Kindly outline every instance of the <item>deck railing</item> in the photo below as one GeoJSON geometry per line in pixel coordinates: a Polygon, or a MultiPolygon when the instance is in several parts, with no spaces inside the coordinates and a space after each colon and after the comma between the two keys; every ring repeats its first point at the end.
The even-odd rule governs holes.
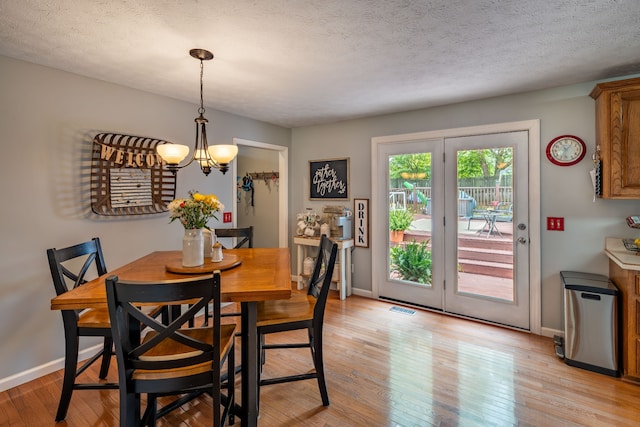
{"type": "MultiPolygon", "coordinates": [[[[475,209],[486,209],[494,207],[500,202],[507,203],[513,203],[513,193],[511,187],[459,187],[459,205],[463,204],[464,206],[459,206],[459,214],[464,213],[469,209],[468,205],[475,209]]],[[[389,194],[389,201],[391,208],[403,208],[415,210],[417,212],[423,212],[430,213],[431,187],[416,187],[415,189],[399,188],[391,188],[389,194]]],[[[459,216],[467,216],[465,213],[459,216]]]]}

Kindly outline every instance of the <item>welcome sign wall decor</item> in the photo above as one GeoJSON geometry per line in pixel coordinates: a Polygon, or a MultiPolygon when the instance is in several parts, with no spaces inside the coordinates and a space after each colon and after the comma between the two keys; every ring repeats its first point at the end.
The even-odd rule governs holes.
{"type": "Polygon", "coordinates": [[[94,136],[91,165],[91,208],[94,213],[107,216],[138,215],[161,213],[168,210],[167,205],[175,198],[176,178],[166,167],[162,159],[156,152],[157,145],[169,142],[153,138],[111,133],[101,133],[94,136]]]}

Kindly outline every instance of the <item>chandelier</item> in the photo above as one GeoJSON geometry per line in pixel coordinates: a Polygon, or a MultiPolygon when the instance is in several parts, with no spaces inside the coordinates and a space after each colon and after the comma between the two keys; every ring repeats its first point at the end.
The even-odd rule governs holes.
{"type": "Polygon", "coordinates": [[[209,175],[212,168],[219,169],[224,175],[229,168],[229,163],[237,156],[238,149],[236,145],[208,145],[206,131],[206,125],[208,121],[204,116],[205,110],[203,104],[203,61],[207,61],[213,59],[213,54],[207,50],[201,49],[191,49],[189,54],[200,61],[200,106],[198,110],[199,116],[195,118],[196,128],[196,136],[194,150],[189,161],[181,166],[180,163],[189,155],[189,147],[185,145],[175,144],[170,143],[158,145],[156,149],[158,153],[167,164],[168,169],[175,175],[178,170],[196,161],[198,162],[202,171],[205,175],[209,175]]]}

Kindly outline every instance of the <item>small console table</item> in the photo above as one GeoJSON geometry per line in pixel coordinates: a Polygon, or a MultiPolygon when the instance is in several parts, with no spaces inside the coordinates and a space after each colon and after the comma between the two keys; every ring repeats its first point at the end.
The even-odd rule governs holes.
{"type": "MultiPolygon", "coordinates": [[[[351,248],[354,247],[354,239],[336,240],[334,240],[338,247],[338,255],[335,268],[339,270],[339,276],[337,281],[337,285],[341,301],[351,294],[351,248]]],[[[318,247],[320,243],[320,237],[309,237],[295,236],[294,243],[297,247],[297,277],[298,283],[297,288],[302,289],[304,285],[303,267],[303,261],[306,256],[307,248],[318,247]]]]}

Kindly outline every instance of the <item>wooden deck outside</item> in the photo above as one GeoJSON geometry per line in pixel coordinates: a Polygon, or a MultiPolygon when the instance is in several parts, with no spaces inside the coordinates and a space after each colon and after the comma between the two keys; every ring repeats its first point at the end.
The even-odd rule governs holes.
{"type": "MultiPolygon", "coordinates": [[[[458,244],[460,272],[458,276],[458,291],[462,293],[468,293],[511,301],[514,299],[513,270],[513,222],[495,222],[496,229],[489,236],[486,220],[460,218],[458,222],[458,244]]],[[[430,217],[426,215],[415,215],[414,228],[405,232],[404,242],[414,240],[421,241],[427,240],[431,237],[430,217]]]]}

